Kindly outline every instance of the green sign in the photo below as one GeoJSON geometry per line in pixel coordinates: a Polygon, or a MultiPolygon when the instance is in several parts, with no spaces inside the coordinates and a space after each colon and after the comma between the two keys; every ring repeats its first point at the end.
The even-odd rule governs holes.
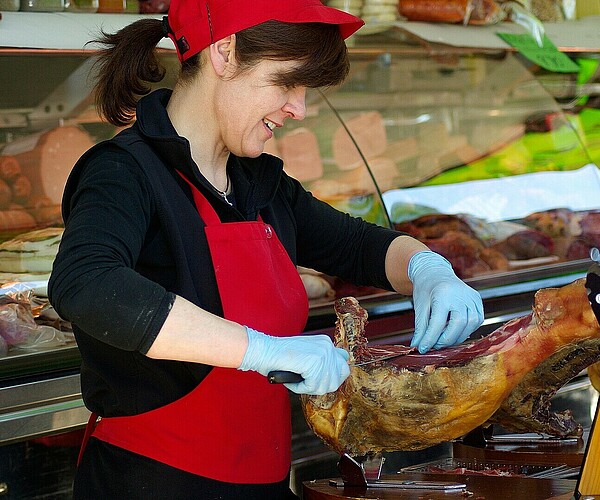
{"type": "Polygon", "coordinates": [[[525,57],[536,64],[550,71],[565,73],[579,73],[579,66],[563,53],[559,51],[556,47],[544,33],[543,38],[543,45],[540,47],[535,39],[530,34],[521,34],[497,33],[497,35],[510,45],[515,48],[525,57]]]}

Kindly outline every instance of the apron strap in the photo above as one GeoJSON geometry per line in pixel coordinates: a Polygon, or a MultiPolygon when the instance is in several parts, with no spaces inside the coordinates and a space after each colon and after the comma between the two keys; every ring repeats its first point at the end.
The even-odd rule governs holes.
{"type": "MultiPolygon", "coordinates": [[[[178,170],[176,170],[183,180],[190,186],[195,204],[198,212],[206,224],[207,225],[215,225],[221,223],[220,218],[212,206],[208,201],[201,193],[196,186],[193,185],[190,180],[186,177],[178,170]]],[[[257,217],[257,221],[262,222],[262,218],[259,212],[257,217]]]]}
{"type": "Polygon", "coordinates": [[[190,180],[185,177],[178,169],[177,173],[183,178],[190,187],[192,191],[194,201],[198,212],[206,224],[207,225],[215,225],[221,223],[219,216],[207,200],[193,184],[190,180]]]}
{"type": "Polygon", "coordinates": [[[98,414],[92,412],[89,418],[88,422],[86,426],[85,431],[80,448],[77,461],[77,465],[78,467],[82,459],[83,454],[91,436],[96,428],[96,424],[98,419],[98,414]]]}

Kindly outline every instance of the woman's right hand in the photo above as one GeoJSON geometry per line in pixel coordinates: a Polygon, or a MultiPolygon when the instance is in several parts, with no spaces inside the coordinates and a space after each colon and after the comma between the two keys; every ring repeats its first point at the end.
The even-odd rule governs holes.
{"type": "Polygon", "coordinates": [[[285,386],[292,391],[299,394],[322,395],[336,390],[349,375],[348,352],[343,349],[335,347],[328,335],[319,335],[284,337],[271,336],[246,327],[248,338],[248,347],[241,364],[238,369],[243,371],[252,370],[266,376],[270,372],[276,370],[290,371],[300,374],[304,380],[297,383],[286,383],[285,386]]]}

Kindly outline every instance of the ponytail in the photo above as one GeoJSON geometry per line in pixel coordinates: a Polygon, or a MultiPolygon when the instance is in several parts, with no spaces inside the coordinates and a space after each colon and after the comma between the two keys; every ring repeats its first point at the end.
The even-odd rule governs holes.
{"type": "Polygon", "coordinates": [[[98,71],[96,75],[95,92],[95,103],[100,115],[114,125],[123,126],[132,122],[135,117],[136,104],[139,97],[148,94],[151,90],[149,83],[156,83],[161,81],[165,75],[165,68],[160,64],[155,51],[157,45],[164,36],[163,23],[157,19],[142,19],[132,23],[113,34],[102,32],[102,36],[94,41],[104,46],[100,51],[97,63],[98,71]]]}
{"type": "MultiPolygon", "coordinates": [[[[317,23],[285,23],[271,20],[241,31],[236,34],[236,57],[241,69],[252,68],[263,59],[299,61],[299,65],[286,72],[278,74],[272,83],[283,86],[325,87],[340,84],[347,76],[349,69],[347,48],[338,27],[334,25],[317,23]]],[[[140,19],[113,34],[104,33],[96,42],[104,46],[99,55],[95,89],[95,102],[100,115],[114,125],[123,126],[132,122],[135,117],[137,100],[151,91],[149,83],[158,83],[164,78],[166,71],[157,58],[156,46],[167,33],[167,24],[159,19],[140,19]]],[[[182,62],[178,82],[184,82],[193,79],[201,70],[205,59],[198,53],[182,62]]]]}

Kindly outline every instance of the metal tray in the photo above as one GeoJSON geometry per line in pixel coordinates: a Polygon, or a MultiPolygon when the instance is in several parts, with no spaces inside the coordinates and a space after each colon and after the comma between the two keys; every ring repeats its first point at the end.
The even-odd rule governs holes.
{"type": "Polygon", "coordinates": [[[575,476],[579,472],[579,467],[569,467],[564,464],[526,464],[501,461],[470,459],[448,458],[402,468],[399,472],[444,473],[449,473],[454,472],[458,469],[465,469],[456,473],[477,475],[484,472],[491,475],[510,476],[516,475],[534,478],[566,478],[575,476]]]}

